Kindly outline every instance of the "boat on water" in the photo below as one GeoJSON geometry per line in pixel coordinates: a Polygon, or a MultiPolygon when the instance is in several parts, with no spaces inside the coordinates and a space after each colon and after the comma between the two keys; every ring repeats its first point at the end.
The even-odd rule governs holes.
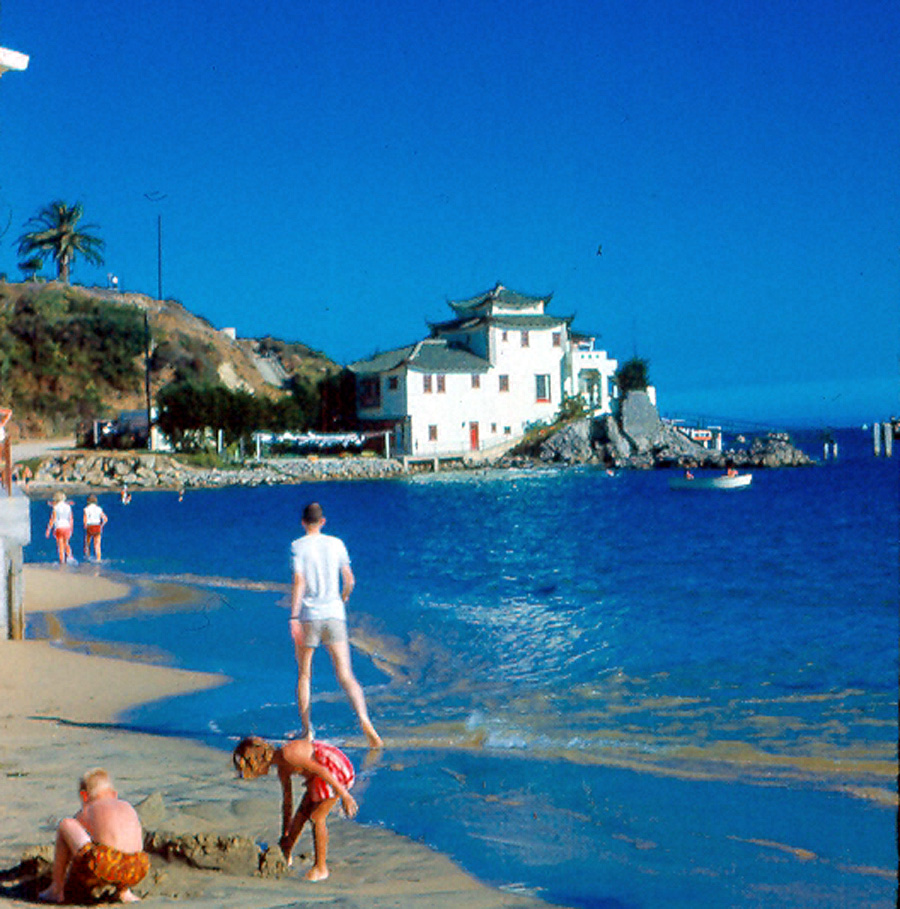
{"type": "Polygon", "coordinates": [[[710,477],[690,477],[686,476],[669,478],[669,486],[673,489],[738,489],[750,486],[752,479],[752,473],[725,475],[710,477]]]}

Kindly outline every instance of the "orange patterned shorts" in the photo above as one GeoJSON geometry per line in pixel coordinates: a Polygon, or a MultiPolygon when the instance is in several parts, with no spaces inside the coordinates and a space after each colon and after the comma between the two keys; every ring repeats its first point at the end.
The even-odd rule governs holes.
{"type": "Polygon", "coordinates": [[[90,842],[80,849],[71,862],[66,883],[67,889],[71,886],[83,890],[88,890],[106,885],[111,885],[122,888],[131,887],[140,882],[146,875],[150,867],[149,856],[144,851],[127,854],[106,845],[90,842]]]}

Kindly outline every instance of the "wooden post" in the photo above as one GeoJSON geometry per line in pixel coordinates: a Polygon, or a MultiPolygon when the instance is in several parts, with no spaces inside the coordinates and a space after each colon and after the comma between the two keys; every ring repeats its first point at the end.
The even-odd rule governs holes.
{"type": "Polygon", "coordinates": [[[24,601],[23,566],[22,547],[14,547],[8,555],[8,574],[6,578],[7,590],[7,599],[9,615],[9,637],[13,640],[22,640],[24,636],[25,624],[24,601]]]}
{"type": "Polygon", "coordinates": [[[12,493],[12,472],[11,449],[11,439],[7,436],[5,436],[0,444],[0,459],[2,459],[2,483],[8,496],[12,493]]]}

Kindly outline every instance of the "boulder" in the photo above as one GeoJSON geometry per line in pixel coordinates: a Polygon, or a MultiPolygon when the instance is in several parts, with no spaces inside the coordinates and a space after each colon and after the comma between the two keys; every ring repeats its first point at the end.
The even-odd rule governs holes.
{"type": "Polygon", "coordinates": [[[538,456],[541,461],[547,462],[560,461],[566,463],[584,463],[591,460],[595,455],[591,444],[592,438],[591,420],[583,419],[570,424],[544,441],[539,447],[538,456]]]}
{"type": "Polygon", "coordinates": [[[617,461],[623,461],[631,455],[632,448],[629,442],[623,435],[615,418],[611,414],[603,417],[596,423],[598,438],[607,445],[606,460],[617,461]]]}
{"type": "Polygon", "coordinates": [[[636,452],[641,453],[647,452],[660,443],[662,424],[656,407],[651,401],[646,391],[630,391],[621,402],[619,412],[619,423],[623,434],[632,444],[636,452]]]}

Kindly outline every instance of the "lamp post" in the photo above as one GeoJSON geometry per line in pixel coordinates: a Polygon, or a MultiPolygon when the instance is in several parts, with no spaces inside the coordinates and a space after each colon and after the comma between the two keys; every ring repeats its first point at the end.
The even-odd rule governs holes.
{"type": "MultiPolygon", "coordinates": [[[[152,405],[150,367],[151,348],[152,344],[149,321],[149,313],[146,309],[144,313],[145,347],[144,357],[145,363],[145,391],[147,422],[147,447],[152,451],[152,405]]],[[[162,243],[161,212],[157,212],[157,260],[158,300],[162,303],[162,243]]],[[[160,191],[152,191],[144,194],[147,200],[154,203],[159,203],[168,196],[160,191]]]]}
{"type": "MultiPolygon", "coordinates": [[[[161,302],[162,299],[162,240],[161,217],[161,212],[157,212],[157,258],[158,298],[161,302]]],[[[151,202],[157,203],[167,198],[167,194],[155,190],[144,194],[145,198],[151,202]]]]}

